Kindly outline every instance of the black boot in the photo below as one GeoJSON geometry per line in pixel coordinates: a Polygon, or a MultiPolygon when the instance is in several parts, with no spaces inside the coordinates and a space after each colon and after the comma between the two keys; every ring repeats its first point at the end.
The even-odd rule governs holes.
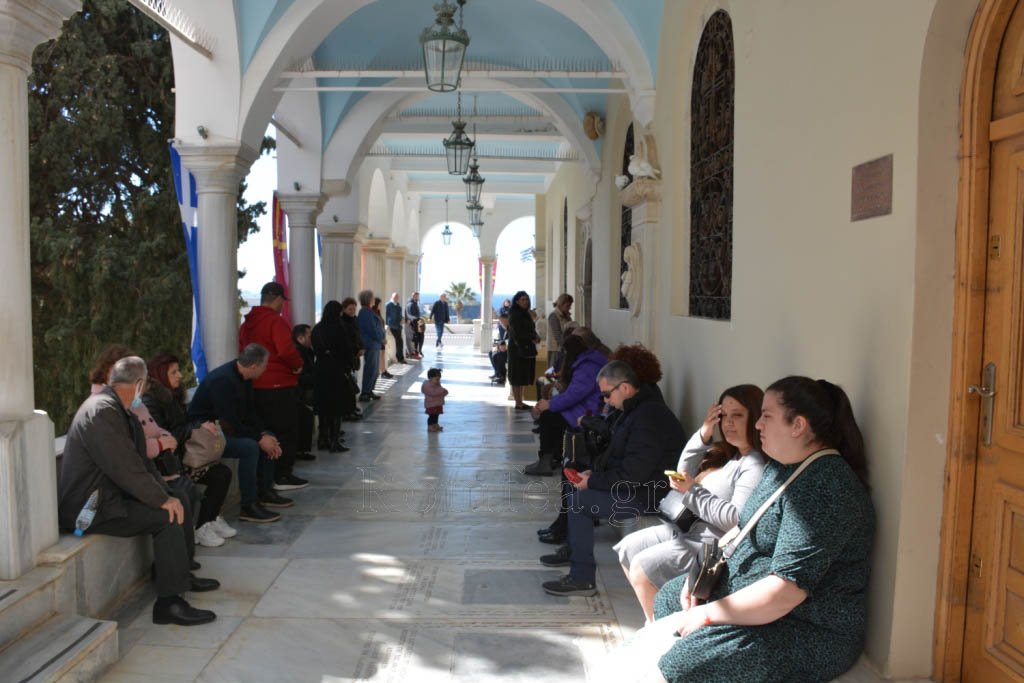
{"type": "Polygon", "coordinates": [[[538,476],[550,476],[554,471],[553,463],[554,459],[552,455],[541,451],[538,454],[538,462],[524,468],[524,474],[538,476]]]}

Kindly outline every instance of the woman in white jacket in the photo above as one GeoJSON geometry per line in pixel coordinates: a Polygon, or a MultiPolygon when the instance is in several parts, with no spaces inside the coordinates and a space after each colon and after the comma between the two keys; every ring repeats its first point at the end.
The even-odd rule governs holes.
{"type": "Polygon", "coordinates": [[[659,587],[674,577],[687,573],[698,556],[703,542],[718,538],[737,523],[740,510],[761,478],[765,462],[755,424],[760,416],[763,392],[755,385],[739,385],[725,390],[717,402],[710,407],[701,428],[690,438],[681,455],[677,470],[687,476],[682,480],[670,478],[671,487],[682,494],[682,502],[692,515],[692,522],[686,530],[666,523],[630,534],[615,546],[621,564],[635,592],[648,620],[652,620],[654,599],[659,587]],[[722,440],[712,442],[716,425],[720,428],[722,440]]]}

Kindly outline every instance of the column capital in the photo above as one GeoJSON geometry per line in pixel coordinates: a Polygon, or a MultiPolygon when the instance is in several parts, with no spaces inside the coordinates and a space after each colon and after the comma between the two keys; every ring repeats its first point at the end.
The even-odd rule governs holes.
{"type": "Polygon", "coordinates": [[[239,142],[222,144],[189,144],[176,141],[174,146],[182,158],[182,164],[196,176],[198,193],[215,192],[237,194],[239,184],[248,172],[252,164],[259,155],[259,151],[239,142]]]}
{"type": "Polygon", "coordinates": [[[479,258],[480,261],[485,264],[492,264],[496,261],[496,256],[492,255],[481,255],[479,258]]]}
{"type": "Polygon", "coordinates": [[[282,193],[277,194],[279,204],[288,217],[289,221],[289,227],[299,227],[310,228],[315,226],[316,219],[328,199],[328,195],[321,193],[282,193]]]}
{"type": "Polygon", "coordinates": [[[418,263],[422,257],[422,254],[417,253],[413,253],[409,252],[405,257],[405,263],[414,265],[418,263]]]}
{"type": "Polygon", "coordinates": [[[372,239],[368,239],[363,242],[363,250],[367,252],[384,254],[389,250],[391,245],[390,240],[379,238],[372,239]]]}
{"type": "Polygon", "coordinates": [[[74,13],[81,10],[82,4],[81,0],[0,0],[0,63],[11,65],[22,70],[27,74],[31,71],[31,58],[34,48],[39,44],[58,36],[64,21],[74,13]]]}
{"type": "Polygon", "coordinates": [[[359,224],[351,223],[330,223],[317,225],[317,229],[325,241],[347,243],[362,244],[365,240],[367,235],[367,231],[366,227],[359,224]]]}
{"type": "Polygon", "coordinates": [[[405,247],[395,247],[388,250],[387,255],[388,259],[402,260],[403,262],[407,259],[408,251],[405,247]]]}

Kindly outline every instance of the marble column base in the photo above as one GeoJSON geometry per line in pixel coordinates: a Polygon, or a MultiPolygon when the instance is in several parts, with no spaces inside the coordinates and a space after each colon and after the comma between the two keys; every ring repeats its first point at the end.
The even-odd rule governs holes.
{"type": "Polygon", "coordinates": [[[55,543],[58,537],[57,514],[56,465],[53,424],[46,413],[36,410],[30,418],[0,421],[0,580],[14,580],[34,566],[37,553],[55,543]]]}

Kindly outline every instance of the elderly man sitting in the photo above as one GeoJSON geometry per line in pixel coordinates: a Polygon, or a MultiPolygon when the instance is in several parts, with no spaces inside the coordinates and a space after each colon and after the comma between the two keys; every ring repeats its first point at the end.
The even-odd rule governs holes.
{"type": "Polygon", "coordinates": [[[147,366],[141,358],[129,355],[113,365],[108,386],[86,399],[77,412],[68,433],[63,457],[59,488],[59,521],[62,528],[73,529],[79,514],[94,491],[99,491],[98,507],[88,532],[123,537],[150,534],[153,539],[157,599],[153,609],[153,622],[159,624],[197,625],[213,621],[217,616],[211,611],[194,608],[180,596],[187,591],[199,592],[213,590],[220,586],[216,580],[199,578],[190,573],[194,544],[191,512],[186,502],[172,493],[147,455],[143,428],[130,409],[140,399],[147,382],[147,366]]]}

